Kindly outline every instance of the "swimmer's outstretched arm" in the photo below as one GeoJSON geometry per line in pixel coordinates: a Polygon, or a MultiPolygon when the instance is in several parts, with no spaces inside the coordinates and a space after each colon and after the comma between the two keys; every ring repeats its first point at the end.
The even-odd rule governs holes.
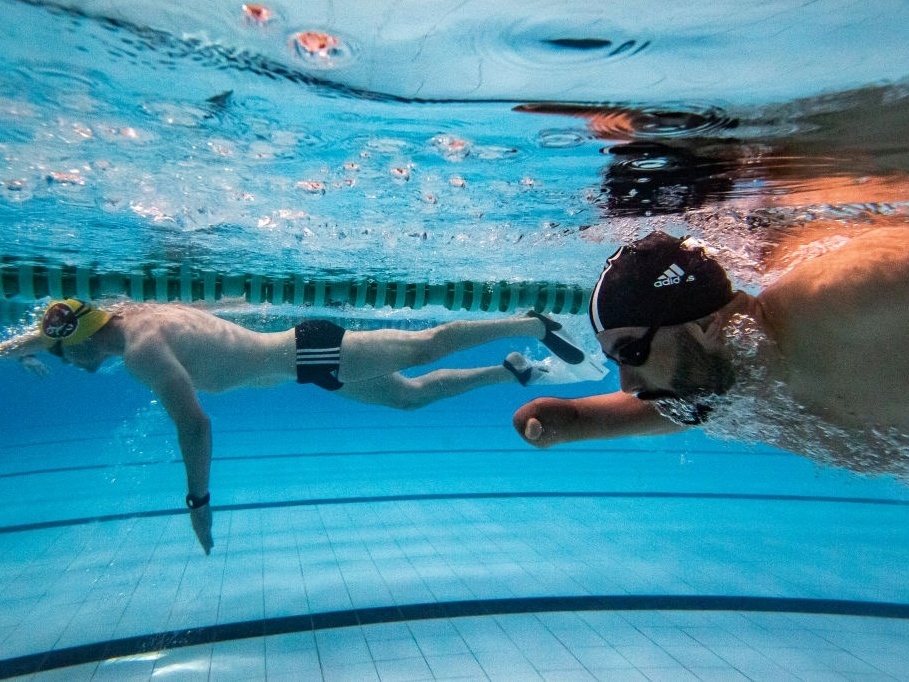
{"type": "Polygon", "coordinates": [[[34,355],[44,350],[44,346],[42,340],[40,332],[36,331],[32,331],[17,336],[0,343],[0,358],[17,359],[25,356],[34,355]]]}
{"type": "Polygon", "coordinates": [[[41,334],[38,330],[19,335],[0,343],[0,358],[18,360],[24,369],[38,375],[45,375],[50,372],[45,365],[39,360],[35,356],[45,349],[41,334]]]}
{"type": "Polygon", "coordinates": [[[194,386],[186,370],[177,360],[168,346],[152,334],[138,342],[124,354],[124,365],[130,373],[149,387],[158,397],[176,427],[178,440],[186,471],[188,495],[201,502],[189,510],[191,523],[200,544],[207,556],[213,546],[211,507],[209,503],[209,482],[212,451],[211,422],[198,400],[194,386]]]}
{"type": "Polygon", "coordinates": [[[627,393],[617,392],[575,399],[539,398],[524,405],[515,412],[512,422],[519,434],[529,443],[537,447],[545,448],[560,443],[587,440],[646,435],[661,435],[681,431],[685,428],[660,415],[652,405],[627,393]]]}

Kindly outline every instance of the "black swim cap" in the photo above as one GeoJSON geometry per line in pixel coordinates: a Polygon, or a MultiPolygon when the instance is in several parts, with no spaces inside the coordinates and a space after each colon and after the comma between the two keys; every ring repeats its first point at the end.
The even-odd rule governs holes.
{"type": "Polygon", "coordinates": [[[681,324],[699,319],[716,311],[728,303],[733,297],[732,285],[721,265],[706,255],[701,247],[687,248],[683,245],[687,238],[677,238],[657,230],[643,239],[622,247],[610,257],[593,291],[589,309],[590,319],[595,333],[612,328],[667,326],[681,324]]]}

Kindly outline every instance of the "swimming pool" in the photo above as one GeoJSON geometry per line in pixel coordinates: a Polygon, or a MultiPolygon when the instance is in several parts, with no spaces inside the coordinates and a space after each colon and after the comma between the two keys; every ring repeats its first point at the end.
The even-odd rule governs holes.
{"type": "MultiPolygon", "coordinates": [[[[9,334],[32,322],[50,294],[102,299],[192,300],[254,329],[284,329],[303,315],[326,315],[350,325],[418,328],[449,319],[508,316],[532,306],[552,312],[591,353],[599,352],[584,313],[589,290],[616,244],[658,228],[714,243],[741,288],[757,289],[779,273],[759,268],[761,250],[803,221],[848,223],[905,218],[906,122],[906,6],[902,3],[647,4],[594,10],[585,3],[345,3],[269,4],[270,15],[226,1],[188,9],[175,3],[5,2],[0,93],[0,228],[3,232],[0,315],[9,334]]],[[[581,396],[616,389],[617,377],[545,386],[485,388],[411,413],[360,405],[311,387],[287,386],[202,397],[214,429],[213,490],[215,549],[202,554],[185,518],[182,464],[170,421],[153,396],[116,365],[92,377],[54,361],[50,377],[33,377],[11,363],[0,364],[0,491],[0,677],[282,679],[907,679],[909,493],[893,476],[865,476],[739,439],[713,440],[699,433],[531,449],[511,429],[513,410],[537,395],[581,396]]],[[[462,366],[499,361],[513,349],[541,358],[546,350],[529,342],[490,344],[453,358],[462,366]]]]}

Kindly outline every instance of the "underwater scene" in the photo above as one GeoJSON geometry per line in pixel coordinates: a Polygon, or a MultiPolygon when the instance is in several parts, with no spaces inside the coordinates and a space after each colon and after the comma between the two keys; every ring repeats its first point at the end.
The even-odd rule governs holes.
{"type": "Polygon", "coordinates": [[[0,0],[0,443],[0,680],[909,680],[909,113],[909,5],[901,1],[642,2],[338,0],[206,3],[0,0]]]}

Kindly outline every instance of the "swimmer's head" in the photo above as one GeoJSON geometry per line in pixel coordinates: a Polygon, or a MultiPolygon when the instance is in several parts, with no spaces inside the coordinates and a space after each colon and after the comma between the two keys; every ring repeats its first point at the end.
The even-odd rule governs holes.
{"type": "Polygon", "coordinates": [[[676,325],[694,321],[711,314],[730,302],[734,296],[731,283],[721,265],[706,255],[702,247],[684,245],[687,238],[677,238],[656,230],[646,237],[621,248],[610,257],[593,291],[589,309],[590,320],[596,335],[607,329],[626,327],[655,327],[676,325]]]}
{"type": "Polygon", "coordinates": [[[54,301],[49,305],[44,314],[40,326],[43,342],[47,350],[59,356],[61,348],[75,345],[86,340],[108,323],[112,316],[107,312],[93,308],[81,300],[71,298],[60,301],[54,301]]]}

